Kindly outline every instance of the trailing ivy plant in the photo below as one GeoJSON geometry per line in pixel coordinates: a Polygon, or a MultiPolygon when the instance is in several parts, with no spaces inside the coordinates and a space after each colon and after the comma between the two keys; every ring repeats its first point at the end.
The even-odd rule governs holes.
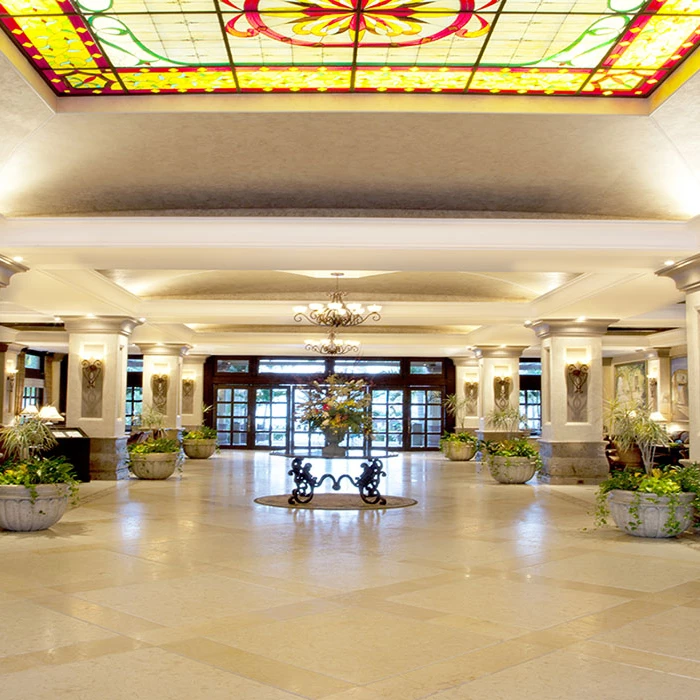
{"type": "Polygon", "coordinates": [[[497,457],[504,457],[504,466],[507,467],[511,465],[511,458],[526,458],[535,465],[537,474],[542,469],[543,463],[540,456],[538,448],[533,445],[528,438],[523,437],[519,438],[511,438],[500,441],[483,441],[481,449],[485,451],[490,458],[497,457]]]}
{"type": "Polygon", "coordinates": [[[44,457],[37,456],[26,460],[15,461],[10,460],[0,464],[0,485],[22,486],[29,490],[31,501],[35,501],[38,495],[36,486],[41,485],[53,484],[57,486],[66,485],[73,504],[77,504],[78,484],[72,466],[64,456],[44,457]]]}
{"type": "Polygon", "coordinates": [[[627,525],[633,531],[638,529],[642,524],[640,508],[645,501],[655,502],[657,497],[668,497],[668,514],[664,529],[667,534],[674,535],[680,534],[681,523],[677,516],[677,509],[683,505],[679,497],[680,493],[694,493],[695,497],[691,504],[687,506],[688,511],[700,507],[700,465],[694,464],[679,468],[671,466],[651,469],[649,473],[624,470],[616,472],[600,484],[596,499],[595,520],[596,526],[606,525],[610,513],[608,503],[609,492],[616,490],[629,491],[634,494],[629,507],[630,520],[627,525]]]}
{"type": "Polygon", "coordinates": [[[205,425],[202,425],[191,431],[186,431],[183,435],[183,440],[206,440],[217,439],[218,435],[215,429],[205,425]]]}
{"type": "Polygon", "coordinates": [[[457,431],[452,433],[445,431],[440,439],[441,446],[446,443],[467,444],[471,444],[478,448],[480,441],[473,433],[466,431],[457,431]]]}

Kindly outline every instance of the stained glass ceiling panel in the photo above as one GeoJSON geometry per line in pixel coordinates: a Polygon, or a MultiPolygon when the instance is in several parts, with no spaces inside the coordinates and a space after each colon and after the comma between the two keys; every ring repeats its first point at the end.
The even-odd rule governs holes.
{"type": "Polygon", "coordinates": [[[101,95],[263,92],[409,92],[648,97],[700,44],[700,0],[369,0],[0,0],[0,25],[58,95],[101,95]]]}

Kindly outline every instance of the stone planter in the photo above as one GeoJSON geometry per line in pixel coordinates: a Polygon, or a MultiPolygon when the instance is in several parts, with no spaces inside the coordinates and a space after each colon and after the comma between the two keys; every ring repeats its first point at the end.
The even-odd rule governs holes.
{"type": "Polygon", "coordinates": [[[182,442],[184,451],[187,457],[191,459],[208,459],[216,451],[217,443],[217,438],[212,438],[210,439],[184,439],[182,442]]]}
{"type": "Polygon", "coordinates": [[[346,448],[338,446],[340,442],[342,442],[346,435],[346,432],[339,433],[331,430],[324,431],[324,433],[326,444],[322,449],[322,456],[331,458],[336,457],[346,457],[346,448]]]}
{"type": "Polygon", "coordinates": [[[179,453],[150,453],[148,454],[132,454],[130,457],[130,468],[133,474],[141,479],[154,480],[163,480],[169,478],[176,470],[179,453]]]}
{"type": "Polygon", "coordinates": [[[675,536],[685,531],[692,524],[694,512],[691,504],[696,494],[690,493],[679,493],[674,499],[677,503],[674,508],[677,525],[673,527],[667,527],[669,517],[672,513],[669,496],[659,496],[652,494],[620,490],[609,491],[607,503],[611,515],[616,525],[622,530],[628,534],[639,537],[656,538],[666,538],[675,536]],[[638,511],[638,518],[635,514],[634,510],[638,511]]]}
{"type": "Polygon", "coordinates": [[[536,465],[535,460],[527,457],[515,457],[493,456],[489,456],[489,470],[493,478],[500,483],[509,484],[523,484],[532,479],[536,471],[536,465]]]}
{"type": "Polygon", "coordinates": [[[472,459],[476,453],[477,446],[473,443],[455,442],[450,442],[448,441],[443,443],[443,452],[446,458],[453,461],[468,461],[472,459]]]}
{"type": "Polygon", "coordinates": [[[33,503],[30,490],[22,486],[12,485],[0,485],[0,528],[7,530],[24,532],[48,529],[58,522],[66,510],[69,494],[69,487],[65,484],[38,484],[36,488],[37,496],[33,503]]]}

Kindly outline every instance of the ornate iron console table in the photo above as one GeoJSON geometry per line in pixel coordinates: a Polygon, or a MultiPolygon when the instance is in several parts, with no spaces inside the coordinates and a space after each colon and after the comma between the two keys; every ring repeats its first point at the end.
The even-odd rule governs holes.
{"type": "Polygon", "coordinates": [[[381,494],[379,489],[381,477],[386,475],[382,459],[395,457],[398,453],[385,453],[369,455],[352,455],[331,458],[322,456],[320,451],[311,451],[304,453],[271,452],[270,455],[291,458],[291,468],[287,473],[294,478],[295,486],[288,500],[291,505],[309,503],[313,498],[315,489],[322,485],[326,481],[330,481],[333,490],[339,491],[344,478],[358,489],[360,497],[364,503],[375,505],[386,505],[386,500],[381,494]],[[363,460],[360,466],[362,471],[358,477],[347,473],[337,476],[327,472],[317,478],[311,473],[312,465],[310,459],[327,460],[363,460]]]}

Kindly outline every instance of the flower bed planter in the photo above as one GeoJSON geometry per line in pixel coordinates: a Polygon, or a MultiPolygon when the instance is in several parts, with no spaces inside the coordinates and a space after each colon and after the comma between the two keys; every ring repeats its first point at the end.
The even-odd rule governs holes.
{"type": "Polygon", "coordinates": [[[692,525],[694,511],[692,504],[696,494],[683,492],[668,496],[664,496],[636,491],[612,490],[607,494],[607,506],[616,525],[626,533],[637,537],[656,538],[670,538],[683,532],[692,525]]]}
{"type": "Polygon", "coordinates": [[[65,512],[70,492],[69,484],[38,484],[34,487],[36,498],[32,499],[32,491],[24,486],[10,485],[0,485],[0,527],[7,530],[24,532],[48,529],[58,522],[65,512]]]}
{"type": "Polygon", "coordinates": [[[169,478],[174,472],[177,466],[178,457],[178,453],[172,452],[167,453],[130,454],[130,468],[133,474],[141,479],[154,480],[163,480],[169,478]]]}
{"type": "Polygon", "coordinates": [[[477,445],[473,443],[467,443],[451,441],[445,441],[443,444],[443,452],[446,458],[453,461],[468,461],[472,459],[476,453],[477,449],[477,445]]]}
{"type": "Polygon", "coordinates": [[[533,478],[537,469],[537,464],[534,459],[527,457],[516,457],[489,455],[489,470],[492,477],[500,483],[509,484],[523,484],[533,478]]]}
{"type": "Polygon", "coordinates": [[[211,439],[184,439],[182,443],[184,451],[187,457],[191,459],[207,459],[213,455],[216,450],[217,444],[217,438],[211,439]]]}

